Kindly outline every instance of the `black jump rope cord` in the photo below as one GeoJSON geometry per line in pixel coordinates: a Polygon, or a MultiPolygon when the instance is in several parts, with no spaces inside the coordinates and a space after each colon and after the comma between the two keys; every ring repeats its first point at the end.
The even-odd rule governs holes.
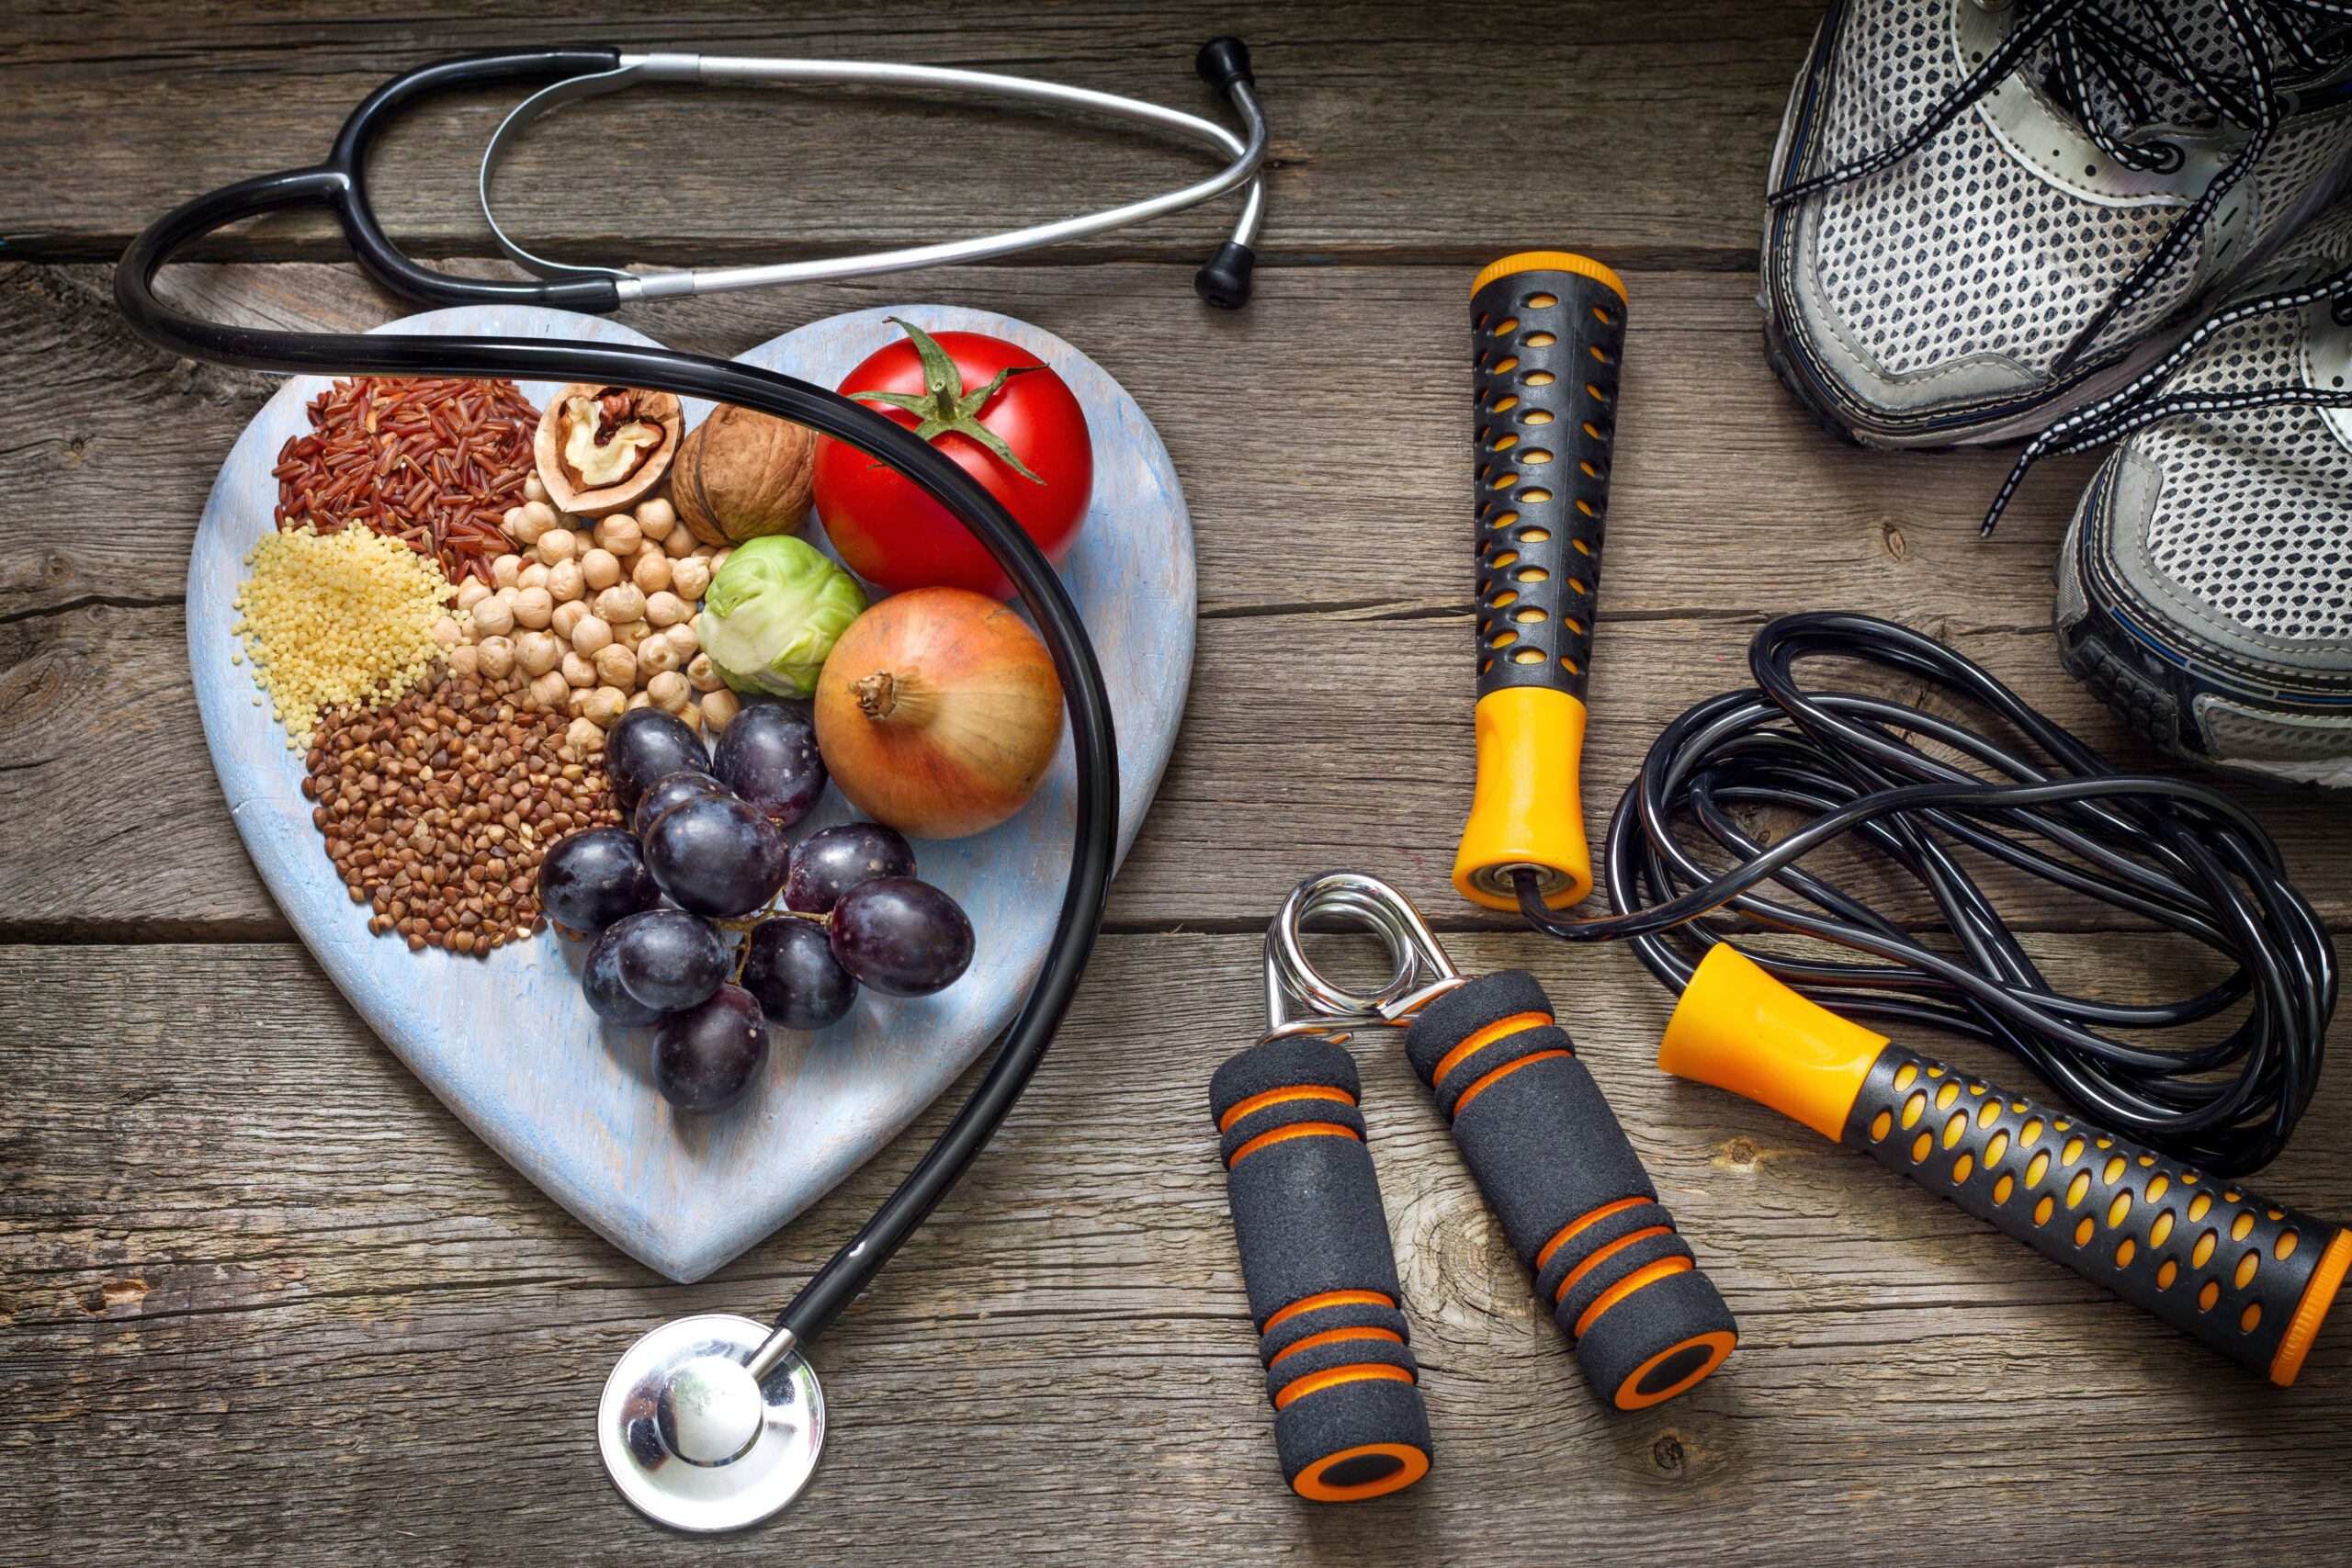
{"type": "Polygon", "coordinates": [[[1748,952],[1769,973],[1837,1012],[1878,1022],[1930,1027],[1984,1041],[2029,1064],[2085,1114],[2222,1177],[2264,1167],[2283,1149],[2315,1086],[2338,987],[2334,949],[2315,912],[2288,880],[2276,844],[2244,809],[2209,786],[2184,779],[2118,772],[2079,738],[2035,710],[1973,660],[1922,634],[1871,616],[1826,612],[1775,619],[1750,644],[1754,687],[1698,703],[1660,734],[1611,818],[1603,879],[1614,915],[1569,919],[1544,908],[1532,872],[1516,874],[1521,910],[1537,929],[1571,942],[1627,940],[1650,973],[1678,993],[1721,934],[1702,921],[1715,913],[1858,950],[1881,962],[1841,962],[1748,952]],[[1957,852],[1964,849],[2193,939],[2234,965],[2225,981],[2182,999],[2134,1005],[2074,995],[2052,987],[1957,852]],[[1935,903],[1951,940],[1935,948],[1799,862],[1831,840],[1851,836],[1907,873],[1935,903]],[[1964,697],[2006,723],[2041,760],[1924,707],[1883,696],[1801,686],[1792,667],[1814,656],[1859,659],[1964,697]],[[2207,1024],[2243,1001],[2251,1007],[2227,1033],[2195,1043],[2127,1043],[2102,1031],[2166,1032],[2207,1024]],[[1795,812],[1805,820],[1768,845],[1735,816],[1757,807],[1795,812]],[[1709,866],[1678,829],[1688,823],[1713,842],[1709,866]],[[1979,773],[1921,748],[1923,740],[1975,763],[1979,773]],[[1762,897],[1766,883],[1797,903],[1762,897]]]}

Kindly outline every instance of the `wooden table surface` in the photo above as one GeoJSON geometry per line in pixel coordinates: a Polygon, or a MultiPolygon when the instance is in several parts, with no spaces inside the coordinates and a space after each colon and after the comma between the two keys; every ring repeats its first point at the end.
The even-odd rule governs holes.
{"type": "MultiPolygon", "coordinates": [[[[706,0],[553,12],[512,2],[125,7],[36,0],[0,18],[0,336],[11,385],[0,434],[0,1562],[1412,1562],[2341,1561],[2352,1403],[2340,1332],[2282,1393],[1769,1111],[1662,1077],[1648,1063],[1670,1001],[1622,951],[1568,952],[1462,906],[1444,881],[1470,784],[1464,290],[1477,263],[1533,244],[1584,247],[1626,274],[1632,328],[1588,761],[1595,806],[1611,799],[1656,730],[1690,701],[1738,682],[1749,635],[1775,613],[1840,606],[1887,614],[1950,638],[2120,756],[2149,761],[2057,668],[2048,628],[2051,555],[2086,468],[2052,465],[1988,545],[1974,530],[2005,455],[1864,455],[1820,434],[1765,370],[1752,299],[1762,175],[1781,103],[1816,16],[1813,4],[1159,6],[807,4],[756,17],[706,0]],[[838,310],[919,299],[1004,310],[1078,344],[1130,388],[1165,435],[1190,494],[1201,565],[1199,661],[1176,760],[1123,877],[1081,1001],[1034,1089],[970,1178],[820,1350],[835,1429],[815,1490],[764,1532],[707,1544],[659,1535],[617,1501],[594,1460],[589,1416],[610,1359],[644,1326],[686,1310],[769,1310],[841,1241],[944,1122],[943,1107],[811,1213],[707,1283],[673,1288],[616,1254],[485,1151],[362,1027],[294,940],[243,856],[206,760],[184,653],[182,588],[191,532],[215,468],[273,382],[151,352],[113,313],[107,265],[140,225],[189,194],[318,155],[345,110],[384,76],[448,51],[550,39],[906,60],[1021,71],[1208,111],[1191,54],[1223,30],[1248,33],[1275,131],[1257,301],[1234,317],[1200,308],[1190,277],[1230,213],[1217,207],[1009,265],[634,310],[625,319],[678,346],[728,354],[838,310]],[[1738,1355],[1690,1396],[1632,1416],[1598,1410],[1397,1053],[1366,1055],[1367,1106],[1424,1372],[1439,1470],[1399,1498],[1317,1510],[1281,1487],[1204,1104],[1207,1072],[1259,1027],[1258,932],[1294,880],[1336,863],[1379,872],[1426,902],[1464,966],[1530,965],[1574,1009],[1584,1050],[1746,1332],[1738,1355]]],[[[578,110],[518,160],[520,228],[570,255],[650,265],[808,254],[995,229],[1194,176],[1198,160],[1148,135],[938,102],[744,93],[639,98],[578,110]]],[[[309,217],[233,233],[173,287],[238,320],[367,325],[396,312],[309,217]]],[[[489,268],[470,162],[502,105],[472,96],[402,126],[379,164],[385,212],[422,255],[489,268]]],[[[2026,891],[2012,906],[2054,976],[2134,995],[2180,983],[2174,946],[2026,891]]],[[[2323,1214],[2352,1212],[2352,1069],[2337,1068],[2265,1189],[2323,1214]]],[[[2248,794],[2333,928],[2352,921],[2352,825],[2331,801],[2248,794]]]]}

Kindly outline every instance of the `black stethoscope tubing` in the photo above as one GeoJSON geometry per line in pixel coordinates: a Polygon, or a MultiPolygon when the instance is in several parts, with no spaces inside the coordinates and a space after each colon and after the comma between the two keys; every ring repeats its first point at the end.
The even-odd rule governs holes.
{"type": "Polygon", "coordinates": [[[990,1138],[1033,1076],[1069,1007],[1094,943],[1115,855],[1118,789],[1114,724],[1106,688],[1084,624],[1051,565],[1005,509],[954,462],[898,423],[830,389],[759,367],[660,348],[491,337],[293,333],[209,322],[174,309],[155,294],[154,276],[183,247],[232,221],[298,205],[323,205],[336,216],[363,269],[395,295],[426,305],[530,304],[601,313],[620,303],[610,278],[515,282],[454,277],[414,264],[389,241],[368,202],[364,164],[368,143],[390,114],[423,96],[454,88],[612,69],[617,51],[571,50],[472,56],[426,66],[379,87],[350,114],[326,163],[243,181],[193,199],[158,220],[133,241],[115,271],[116,303],[139,336],[168,352],[225,366],[283,374],[422,376],[593,382],[655,389],[741,406],[797,423],[861,449],[907,477],[965,524],[1012,581],[1052,658],[1064,691],[1078,767],[1071,862],[1057,922],[1036,981],[982,1077],[945,1131],[855,1235],[820,1268],[775,1321],[804,1347],[826,1328],[930,1213],[990,1138]]]}

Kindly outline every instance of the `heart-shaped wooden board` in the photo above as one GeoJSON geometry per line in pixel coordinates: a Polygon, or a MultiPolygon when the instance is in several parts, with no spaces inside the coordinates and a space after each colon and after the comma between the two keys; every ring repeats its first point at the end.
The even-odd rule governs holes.
{"type": "MultiPolygon", "coordinates": [[[[211,758],[243,842],[279,906],[331,978],[390,1049],[479,1135],[556,1201],[630,1256],[682,1282],[707,1274],[791,1219],[892,1139],[992,1042],[1023,999],[1048,942],[1069,861],[1075,781],[1069,741],[1038,796],[1008,824],[967,840],[916,843],[920,874],[961,900],[977,927],[977,958],[958,984],[929,998],[862,998],[844,1021],[814,1035],[775,1030],[763,1079],[738,1107],[704,1119],[674,1114],[651,1086],[650,1032],[611,1028],[590,1013],[576,983],[582,950],[549,934],[471,960],[374,937],[334,873],[300,789],[303,769],[236,651],[234,601],[248,549],[272,525],[277,451],[308,424],[303,409],[328,383],[302,377],[283,387],[243,433],[213,489],[197,536],[187,595],[192,671],[211,758]]],[[[1046,331],[989,311],[917,306],[856,312],[804,326],[741,357],[828,387],[899,333],[884,319],[896,314],[927,329],[988,332],[1027,347],[1069,382],[1091,421],[1096,477],[1089,517],[1061,573],[1090,628],[1110,692],[1120,749],[1120,852],[1129,846],[1166,766],[1185,700],[1194,638],[1194,566],[1188,513],[1167,451],[1136,401],[1093,362],[1046,331]]],[[[647,343],[642,335],[604,320],[540,309],[469,307],[411,316],[379,330],[647,343]]],[[[832,791],[802,832],[851,816],[832,791]]],[[[525,383],[524,393],[542,407],[555,385],[525,383]]],[[[699,423],[709,405],[688,403],[688,422],[699,423]]]]}

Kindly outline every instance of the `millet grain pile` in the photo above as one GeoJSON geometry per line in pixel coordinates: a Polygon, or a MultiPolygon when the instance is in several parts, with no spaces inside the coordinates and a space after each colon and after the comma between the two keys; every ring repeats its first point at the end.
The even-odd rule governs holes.
{"type": "Polygon", "coordinates": [[[413,952],[429,947],[479,956],[544,928],[536,877],[545,850],[575,830],[619,823],[599,758],[566,742],[566,716],[526,706],[524,682],[442,673],[377,710],[337,708],[321,717],[302,791],[314,804],[312,818],[353,901],[371,906],[370,931],[401,937],[413,952]]]}

